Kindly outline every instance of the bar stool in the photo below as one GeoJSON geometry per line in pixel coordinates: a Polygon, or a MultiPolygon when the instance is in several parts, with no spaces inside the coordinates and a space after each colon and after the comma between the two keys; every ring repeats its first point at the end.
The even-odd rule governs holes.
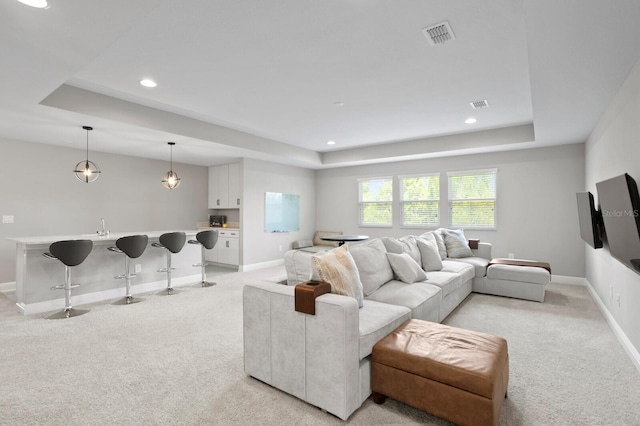
{"type": "Polygon", "coordinates": [[[161,295],[170,295],[179,293],[179,291],[174,290],[171,284],[171,272],[176,269],[171,267],[171,257],[172,253],[179,253],[184,246],[186,240],[186,236],[184,232],[163,233],[159,238],[159,242],[150,244],[154,247],[159,248],[163,248],[166,250],[167,260],[167,267],[158,270],[158,272],[166,272],[168,284],[166,289],[158,293],[161,295]]]}
{"type": "Polygon", "coordinates": [[[65,289],[65,308],[60,312],[44,317],[47,319],[60,319],[78,316],[90,311],[87,309],[74,309],[71,305],[71,289],[80,286],[71,282],[71,267],[79,265],[85,260],[92,250],[94,243],[90,240],[66,240],[52,243],[49,248],[49,251],[42,254],[49,259],[57,259],[65,265],[65,284],[51,287],[51,290],[65,289]]]}
{"type": "Polygon", "coordinates": [[[195,264],[192,266],[197,267],[201,267],[201,275],[202,273],[201,286],[204,287],[208,287],[216,285],[216,283],[206,281],[206,267],[205,255],[206,251],[214,248],[217,242],[218,238],[218,232],[215,230],[204,230],[196,234],[196,240],[189,240],[188,243],[191,244],[201,245],[201,263],[195,264]]]}
{"type": "Polygon", "coordinates": [[[125,273],[114,277],[116,279],[125,279],[126,287],[126,296],[123,298],[111,304],[116,305],[126,305],[140,302],[145,299],[138,298],[134,298],[131,293],[131,278],[135,277],[136,273],[130,274],[130,259],[134,259],[140,257],[146,249],[148,241],[148,235],[134,235],[119,238],[116,242],[116,247],[108,247],[108,250],[113,252],[125,254],[125,273]]]}

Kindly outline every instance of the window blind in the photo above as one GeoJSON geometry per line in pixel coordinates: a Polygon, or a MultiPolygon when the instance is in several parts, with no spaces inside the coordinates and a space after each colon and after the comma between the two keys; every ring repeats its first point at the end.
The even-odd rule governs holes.
{"type": "Polygon", "coordinates": [[[448,192],[450,224],[452,227],[483,228],[496,229],[496,185],[497,169],[448,173],[448,192]]]}
{"type": "Polygon", "coordinates": [[[392,177],[381,177],[375,178],[358,179],[360,213],[359,222],[360,226],[392,226],[393,181],[392,177]]]}
{"type": "Polygon", "coordinates": [[[439,226],[439,207],[440,189],[439,174],[425,174],[427,175],[403,176],[399,176],[400,184],[400,197],[402,217],[402,226],[413,227],[435,227],[439,226]]]}

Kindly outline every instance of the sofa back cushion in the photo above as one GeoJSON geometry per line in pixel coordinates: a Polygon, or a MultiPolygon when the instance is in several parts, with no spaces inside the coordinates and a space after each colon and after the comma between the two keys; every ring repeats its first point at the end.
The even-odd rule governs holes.
{"type": "Polygon", "coordinates": [[[343,295],[355,298],[359,307],[363,307],[363,289],[358,270],[352,257],[348,250],[348,246],[344,245],[325,253],[312,256],[312,279],[327,282],[331,284],[332,292],[343,295]]]}
{"type": "Polygon", "coordinates": [[[428,231],[419,236],[422,238],[427,239],[432,239],[436,242],[441,259],[444,260],[447,256],[447,251],[443,235],[442,236],[443,227],[433,231],[428,231]]]}
{"type": "Polygon", "coordinates": [[[407,235],[400,238],[384,237],[383,236],[382,241],[388,253],[394,253],[398,254],[405,253],[409,254],[413,260],[415,260],[419,265],[421,262],[421,255],[417,245],[417,241],[415,236],[411,235],[407,235]]]}
{"type": "Polygon", "coordinates": [[[393,279],[393,272],[386,255],[387,252],[383,243],[380,239],[376,238],[361,244],[350,245],[349,250],[357,267],[361,282],[362,282],[364,296],[370,295],[387,282],[393,279]]]}
{"type": "Polygon", "coordinates": [[[442,269],[443,265],[438,249],[435,239],[425,239],[418,237],[417,242],[421,255],[422,263],[421,261],[422,268],[426,271],[438,271],[442,269]]]}

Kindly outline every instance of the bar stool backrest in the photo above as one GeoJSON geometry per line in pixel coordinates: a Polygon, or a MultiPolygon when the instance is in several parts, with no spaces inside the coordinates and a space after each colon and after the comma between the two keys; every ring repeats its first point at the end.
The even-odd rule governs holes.
{"type": "Polygon", "coordinates": [[[64,264],[67,266],[76,266],[80,264],[85,260],[92,250],[93,246],[93,242],[90,240],[67,240],[63,241],[58,241],[51,244],[49,248],[49,252],[64,264]]]}
{"type": "Polygon", "coordinates": [[[148,235],[133,235],[119,238],[116,242],[116,246],[126,255],[130,258],[137,258],[141,256],[145,250],[147,246],[148,242],[148,235]]]}
{"type": "Polygon", "coordinates": [[[163,233],[159,238],[159,242],[166,248],[173,253],[179,253],[182,249],[186,241],[186,233],[182,232],[163,233]]]}
{"type": "Polygon", "coordinates": [[[196,238],[199,243],[203,245],[207,249],[212,249],[216,245],[218,238],[218,231],[214,230],[204,230],[196,234],[196,238]]]}

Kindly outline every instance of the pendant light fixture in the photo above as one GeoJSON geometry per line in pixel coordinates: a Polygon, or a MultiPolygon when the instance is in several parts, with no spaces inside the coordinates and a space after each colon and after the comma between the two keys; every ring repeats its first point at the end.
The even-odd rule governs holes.
{"type": "Polygon", "coordinates": [[[74,172],[76,177],[81,181],[88,183],[92,182],[98,179],[101,172],[98,166],[94,162],[89,161],[88,157],[89,131],[93,130],[93,128],[88,126],[83,126],[82,128],[87,131],[86,144],[86,160],[79,162],[76,166],[74,172]]]}
{"type": "Polygon", "coordinates": [[[168,144],[171,148],[170,147],[171,154],[170,167],[170,171],[166,173],[162,182],[163,186],[168,189],[172,189],[177,188],[180,184],[180,179],[178,175],[172,170],[172,149],[176,142],[168,142],[168,144]]]}

